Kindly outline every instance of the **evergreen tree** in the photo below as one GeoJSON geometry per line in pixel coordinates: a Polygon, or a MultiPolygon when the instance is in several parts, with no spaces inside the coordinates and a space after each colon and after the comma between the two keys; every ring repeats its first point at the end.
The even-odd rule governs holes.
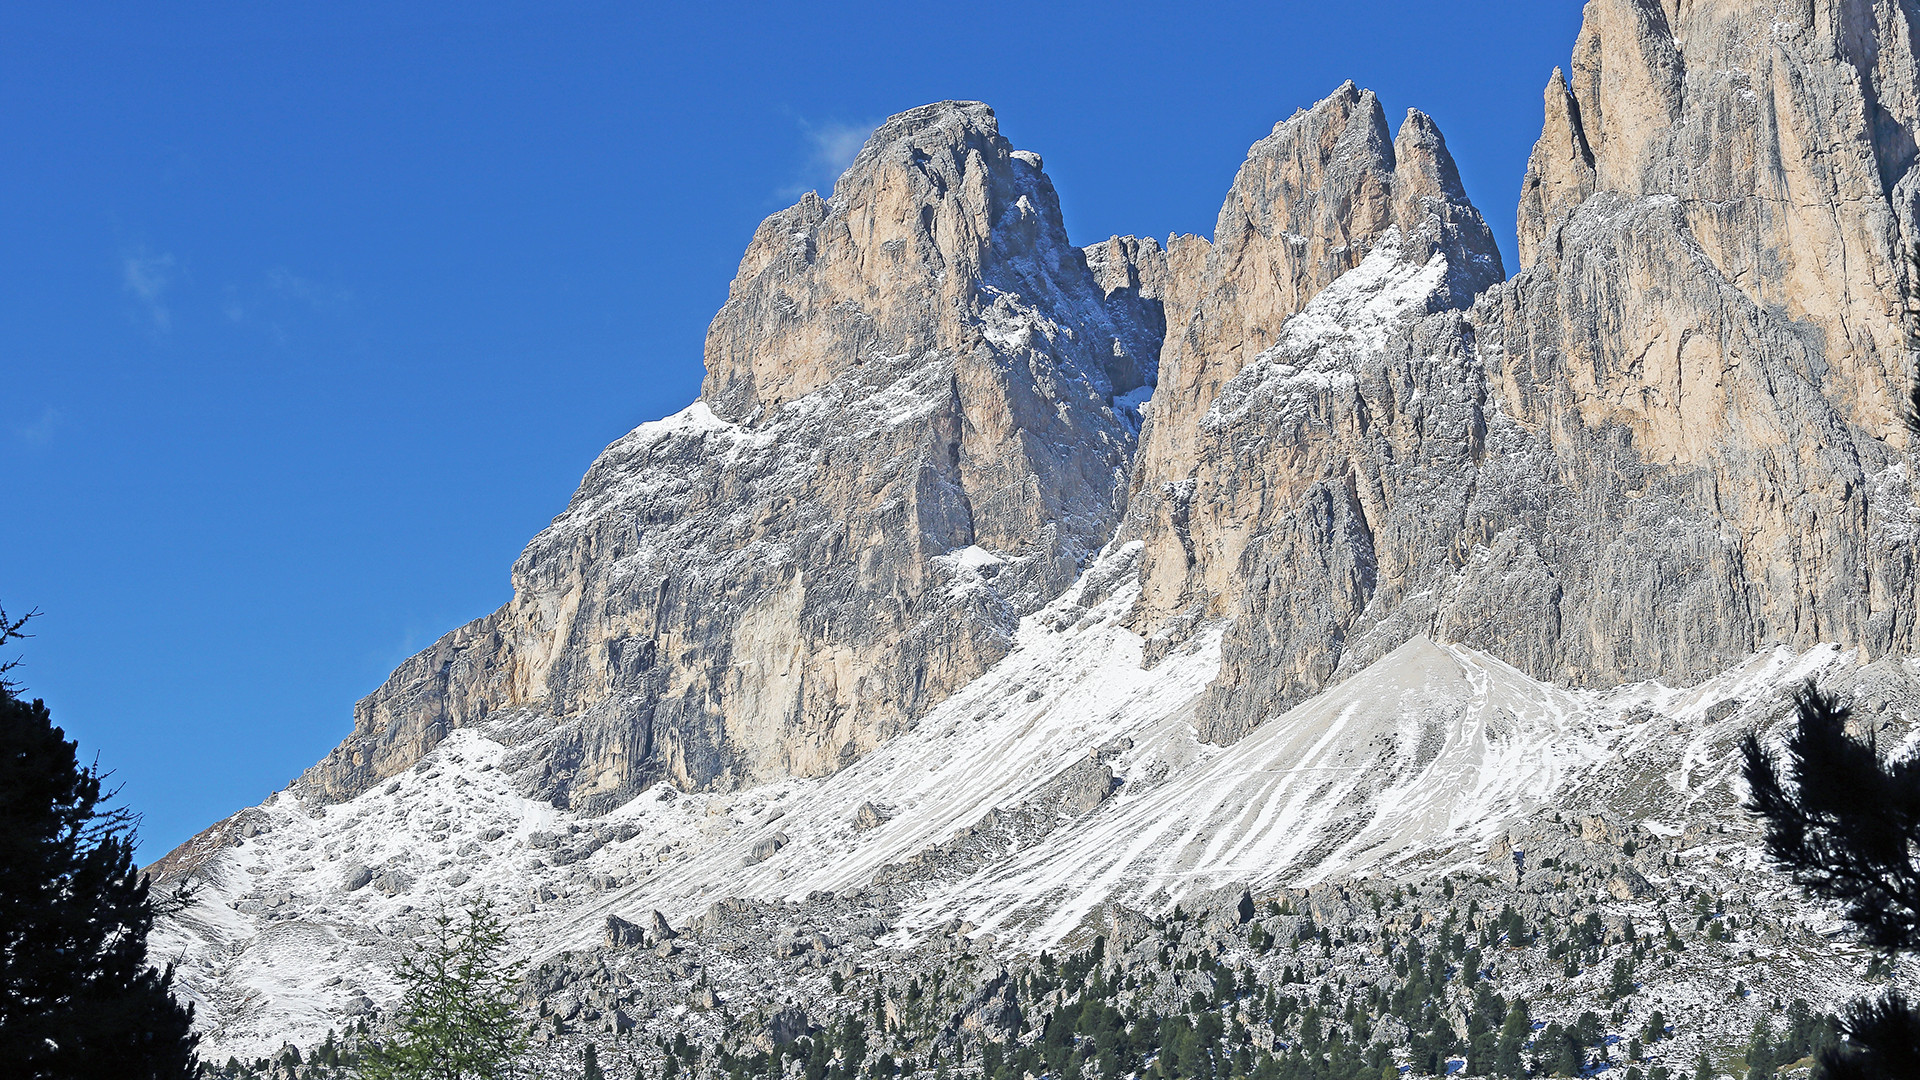
{"type": "Polygon", "coordinates": [[[1774,1042],[1770,1025],[1764,1017],[1757,1023],[1746,1055],[1749,1068],[1746,1080],[1771,1080],[1776,1066],[1774,1042]]]}
{"type": "MultiPolygon", "coordinates": [[[[1869,946],[1886,954],[1920,951],[1920,868],[1913,853],[1920,849],[1920,760],[1883,761],[1871,736],[1858,740],[1845,732],[1851,709],[1809,684],[1795,694],[1796,724],[1779,763],[1751,732],[1742,742],[1749,810],[1765,820],[1765,853],[1799,884],[1820,896],[1840,903],[1869,946]]],[[[1920,1076],[1920,1016],[1897,990],[1882,997],[1854,1003],[1841,1022],[1848,1043],[1823,1048],[1819,1059],[1833,1080],[1920,1076]]]]}
{"type": "MultiPolygon", "coordinates": [[[[134,816],[111,805],[97,766],[84,767],[42,700],[22,701],[6,674],[17,662],[0,663],[0,1059],[8,1076],[25,1078],[189,1078],[196,1070],[190,1006],[179,1005],[171,991],[172,967],[160,972],[148,964],[146,940],[157,912],[147,879],[134,864],[134,816]]],[[[20,636],[28,617],[10,619],[0,610],[0,646],[20,636]]]]}
{"type": "Polygon", "coordinates": [[[1494,1073],[1503,1077],[1517,1078],[1526,1076],[1526,1068],[1521,1055],[1531,1031],[1531,1022],[1528,1005],[1524,1000],[1516,998],[1510,1007],[1501,1029],[1493,1064],[1494,1073]]]}
{"type": "MultiPolygon", "coordinates": [[[[395,975],[405,990],[391,1034],[371,1046],[360,1068],[365,1080],[492,1080],[513,1075],[526,1042],[514,1019],[514,999],[523,964],[504,962],[507,935],[490,903],[478,900],[465,908],[460,919],[445,911],[436,916],[428,939],[399,962],[395,975]]],[[[667,1076],[678,1065],[669,1055],[667,1076]]]]}
{"type": "Polygon", "coordinates": [[[1607,995],[1609,1000],[1616,1001],[1632,995],[1636,989],[1627,960],[1623,957],[1615,959],[1607,995]]]}

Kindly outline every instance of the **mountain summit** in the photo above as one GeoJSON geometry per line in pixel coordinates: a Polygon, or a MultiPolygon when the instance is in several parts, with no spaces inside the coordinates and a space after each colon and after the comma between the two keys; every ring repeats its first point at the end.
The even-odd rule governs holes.
{"type": "MultiPolygon", "coordinates": [[[[609,810],[661,780],[687,790],[728,789],[777,777],[826,775],[872,750],[1003,656],[1018,619],[1060,593],[1110,537],[1122,510],[1138,420],[1129,410],[1152,388],[1159,343],[1158,301],[1138,284],[1103,288],[1084,254],[1068,244],[1054,191],[1037,155],[1013,149],[984,104],[950,101],[899,114],[878,129],[827,200],[811,194],[759,227],[706,341],[707,376],[701,401],[608,447],[562,513],[513,565],[514,599],[499,611],[447,635],[358,705],[354,735],[298,782],[301,790],[328,801],[350,798],[411,765],[454,730],[481,723],[513,731],[529,792],[571,809],[609,810]]],[[[1151,242],[1127,247],[1119,262],[1158,256],[1151,242]]]]}
{"type": "MultiPolygon", "coordinates": [[[[1315,979],[1366,980],[1376,935],[1418,932],[1469,883],[1473,920],[1504,905],[1535,925],[1590,910],[1596,950],[1693,916],[1685,898],[1740,896],[1749,937],[1700,939],[1715,964],[1642,966],[1647,1002],[1700,1017],[1670,1052],[1716,1047],[1751,1029],[1764,1004],[1700,1005],[1733,965],[1775,997],[1850,994],[1843,963],[1805,945],[1831,930],[1750,856],[1732,782],[1734,741],[1783,714],[1782,688],[1818,675],[1897,741],[1917,715],[1915,495],[1906,424],[1920,92],[1911,1],[1590,0],[1570,70],[1547,80],[1543,128],[1521,186],[1519,272],[1508,273],[1433,119],[1413,110],[1393,133],[1374,94],[1347,83],[1251,147],[1211,236],[1070,243],[1040,156],[1009,145],[985,104],[944,101],[882,124],[826,199],[812,192],[759,226],[707,339],[701,400],[608,446],[565,509],[513,564],[514,599],[412,658],[356,707],[353,734],[285,792],[194,837],[155,868],[201,885],[204,901],[162,927],[213,1046],[261,1053],[387,1006],[393,989],[371,973],[436,901],[478,890],[511,899],[515,948],[548,965],[528,989],[534,1007],[653,1037],[752,1014],[788,1034],[854,979],[974,957],[998,963],[1098,934],[1130,963],[1243,955],[1273,927],[1364,926],[1315,954],[1315,979]],[[1379,897],[1406,888],[1433,907],[1395,916],[1379,897]],[[1213,920],[1205,933],[1166,921],[1178,903],[1213,920]]],[[[943,1046],[1020,1022],[1012,983],[981,960],[943,1046]]],[[[1536,970],[1513,960],[1529,991],[1579,1001],[1581,965],[1536,970]]]]}

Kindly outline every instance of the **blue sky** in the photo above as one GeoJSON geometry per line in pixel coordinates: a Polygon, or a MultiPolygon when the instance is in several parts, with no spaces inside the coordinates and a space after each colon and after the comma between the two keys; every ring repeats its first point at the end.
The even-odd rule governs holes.
{"type": "Polygon", "coordinates": [[[1550,69],[1566,63],[1578,24],[1577,0],[1221,4],[944,4],[264,3],[8,4],[0,31],[0,455],[8,522],[0,538],[0,605],[41,609],[18,676],[123,786],[123,801],[145,815],[142,858],[155,858],[197,830],[283,786],[350,731],[352,704],[407,655],[507,600],[512,557],[561,507],[597,450],[637,424],[680,409],[698,393],[702,338],[755,224],[811,186],[824,190],[868,129],[888,114],[945,97],[989,101],[1015,145],[1042,153],[1075,238],[1209,231],[1247,145],[1348,78],[1379,91],[1394,123],[1412,105],[1436,116],[1513,269],[1512,215],[1550,69]]]}

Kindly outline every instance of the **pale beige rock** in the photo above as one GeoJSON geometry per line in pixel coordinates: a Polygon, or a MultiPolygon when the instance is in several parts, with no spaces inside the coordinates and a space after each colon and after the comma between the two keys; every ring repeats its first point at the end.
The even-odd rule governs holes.
{"type": "Polygon", "coordinates": [[[1220,213],[1213,241],[1177,237],[1168,245],[1167,336],[1161,359],[1161,374],[1133,475],[1127,534],[1145,540],[1139,626],[1163,631],[1183,618],[1224,614],[1221,597],[1234,588],[1236,537],[1227,537],[1222,548],[1203,551],[1191,532],[1195,484],[1209,465],[1202,421],[1228,381],[1276,340],[1283,325],[1334,279],[1356,266],[1390,229],[1405,239],[1406,259],[1423,265],[1437,250],[1451,253],[1442,305],[1465,306],[1476,293],[1504,276],[1491,234],[1466,198],[1453,162],[1432,120],[1410,111],[1397,140],[1391,139],[1377,97],[1348,83],[1311,109],[1297,113],[1251,149],[1220,213]]]}
{"type": "Polygon", "coordinates": [[[573,808],[613,807],[660,778],[686,789],[732,786],[777,776],[826,774],[867,752],[1003,655],[1018,618],[1055,596],[1110,536],[1122,510],[1137,421],[1124,403],[1155,376],[1161,258],[1157,244],[1116,237],[1089,256],[1067,242],[1054,192],[1037,155],[1013,149],[984,104],[951,101],[895,116],[876,132],[827,200],[811,193],[759,227],[708,338],[702,404],[614,443],[594,464],[568,508],[515,562],[513,601],[412,658],[356,709],[355,733],[302,781],[307,790],[338,799],[408,766],[452,729],[482,722],[517,745],[510,766],[530,789],[573,808]]]}
{"type": "Polygon", "coordinates": [[[1909,365],[1894,314],[1907,275],[1902,244],[1912,244],[1912,199],[1895,191],[1911,169],[1920,103],[1913,52],[1915,7],[1905,0],[1774,0],[1754,4],[1724,0],[1590,0],[1574,57],[1572,89],[1594,158],[1598,189],[1638,196],[1673,195],[1680,203],[1687,232],[1708,260],[1745,295],[1825,334],[1824,361],[1834,373],[1821,387],[1850,421],[1882,436],[1894,432],[1909,365]]]}
{"type": "MultiPolygon", "coordinates": [[[[1566,92],[1554,78],[1519,209],[1524,272],[1482,298],[1468,318],[1406,310],[1383,340],[1353,349],[1327,330],[1278,347],[1222,385],[1198,425],[1169,512],[1187,568],[1156,581],[1177,548],[1149,536],[1149,629],[1176,641],[1186,619],[1224,619],[1223,667],[1195,722],[1206,736],[1227,740],[1418,633],[1474,645],[1541,677],[1592,686],[1653,677],[1682,682],[1729,666],[1759,647],[1835,642],[1877,653],[1912,649],[1914,510],[1898,405],[1913,369],[1903,346],[1903,224],[1914,214],[1911,3],[1591,2],[1566,92]]],[[[1150,428],[1141,469],[1163,436],[1150,428]]],[[[1147,504],[1137,470],[1135,522],[1147,504]]]]}
{"type": "Polygon", "coordinates": [[[1546,116],[1542,134],[1533,149],[1525,179],[1517,222],[1519,260],[1523,269],[1539,261],[1544,246],[1556,257],[1559,251],[1559,229],[1571,214],[1595,189],[1594,161],[1580,120],[1579,105],[1560,70],[1556,68],[1544,94],[1546,116]]]}

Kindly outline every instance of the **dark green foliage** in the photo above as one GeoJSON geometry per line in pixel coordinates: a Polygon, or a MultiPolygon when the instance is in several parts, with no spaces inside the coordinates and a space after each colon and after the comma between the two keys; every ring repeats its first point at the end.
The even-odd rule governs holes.
{"type": "MultiPolygon", "coordinates": [[[[490,905],[475,901],[457,917],[445,911],[435,917],[429,939],[400,961],[396,974],[404,990],[394,1029],[368,1047],[360,1073],[369,1080],[463,1080],[509,1076],[525,1049],[525,1039],[514,1019],[514,1001],[522,965],[502,962],[507,943],[504,928],[490,905]]],[[[673,1049],[686,1047],[683,1035],[673,1049]]]]}
{"type": "Polygon", "coordinates": [[[1610,1001],[1616,1001],[1632,995],[1637,988],[1634,982],[1628,960],[1624,957],[1615,959],[1606,998],[1610,1001]]]}
{"type": "Polygon", "coordinates": [[[1502,1025],[1494,1056],[1493,1071],[1496,1075],[1504,1077],[1521,1077],[1527,1074],[1522,1054],[1531,1032],[1531,1020],[1528,1004],[1523,1000],[1515,999],[1510,1006],[1505,1020],[1502,1025]]]}
{"type": "MultiPolygon", "coordinates": [[[[134,864],[134,817],[123,809],[111,807],[97,767],[84,767],[42,700],[22,701],[4,675],[14,664],[0,664],[0,1059],[8,1076],[24,1078],[187,1078],[195,1072],[190,1008],[179,1005],[171,991],[172,968],[158,972],[148,963],[146,939],[156,914],[147,879],[134,864]]],[[[0,645],[19,636],[26,619],[10,619],[0,610],[0,645]]]]}
{"type": "MultiPolygon", "coordinates": [[[[1842,904],[1868,945],[1885,953],[1920,951],[1920,867],[1914,860],[1920,845],[1920,760],[1883,761],[1871,737],[1856,740],[1845,731],[1851,709],[1810,684],[1795,694],[1796,722],[1781,763],[1750,733],[1743,741],[1744,775],[1749,787],[1748,808],[1766,822],[1765,849],[1769,857],[1813,893],[1842,904]]],[[[1819,1059],[1833,1080],[1920,1076],[1920,1017],[1896,990],[1878,1000],[1855,1002],[1841,1023],[1848,1043],[1824,1048],[1819,1059]]]]}

